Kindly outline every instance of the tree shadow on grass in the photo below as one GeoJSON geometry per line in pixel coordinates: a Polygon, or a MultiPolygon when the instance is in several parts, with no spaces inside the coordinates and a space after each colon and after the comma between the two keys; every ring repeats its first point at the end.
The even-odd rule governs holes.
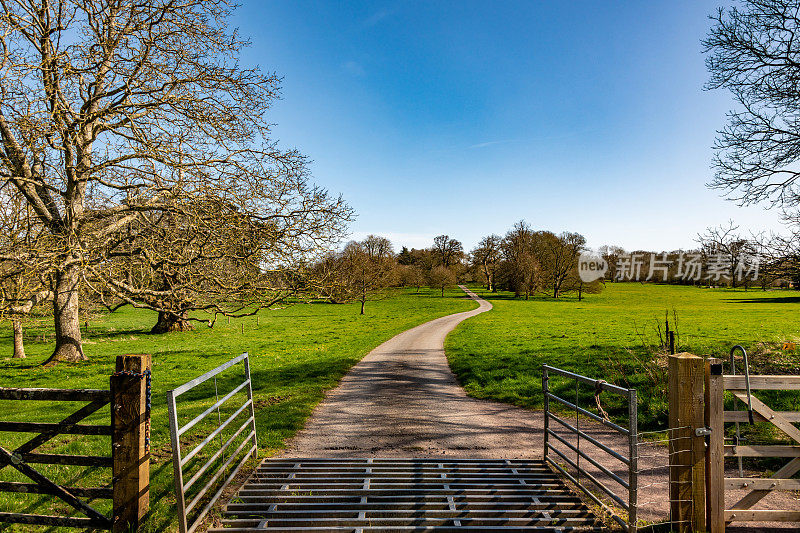
{"type": "Polygon", "coordinates": [[[763,304],[782,303],[800,303],[800,296],[785,296],[787,297],[765,298],[750,298],[746,299],[726,298],[724,301],[731,303],[759,303],[763,304]]]}

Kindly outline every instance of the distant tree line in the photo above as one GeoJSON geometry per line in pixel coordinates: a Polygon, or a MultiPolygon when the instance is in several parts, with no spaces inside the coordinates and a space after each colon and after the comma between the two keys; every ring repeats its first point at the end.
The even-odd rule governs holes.
{"type": "Polygon", "coordinates": [[[534,230],[526,221],[519,221],[502,237],[494,234],[484,237],[470,253],[469,258],[470,266],[476,278],[481,280],[489,291],[505,290],[513,292],[515,296],[527,299],[536,293],[558,298],[569,293],[576,293],[579,300],[587,293],[599,293],[602,289],[602,281],[583,282],[578,272],[578,258],[586,248],[586,240],[581,234],[569,232],[555,233],[544,230],[534,230]]]}
{"type": "Polygon", "coordinates": [[[684,250],[663,251],[641,250],[627,251],[617,246],[601,246],[598,251],[608,267],[604,279],[609,282],[622,281],[639,281],[686,285],[744,288],[758,287],[764,290],[773,287],[800,288],[800,220],[788,220],[787,233],[743,233],[733,221],[706,229],[696,237],[697,247],[684,250]]]}

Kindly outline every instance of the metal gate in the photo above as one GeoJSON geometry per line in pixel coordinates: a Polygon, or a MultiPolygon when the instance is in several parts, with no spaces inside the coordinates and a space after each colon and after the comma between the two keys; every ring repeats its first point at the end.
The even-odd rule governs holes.
{"type": "Polygon", "coordinates": [[[637,528],[637,476],[638,446],[637,396],[636,389],[628,389],[547,365],[543,365],[542,385],[544,397],[544,459],[579,488],[592,500],[608,513],[612,519],[628,532],[635,532],[637,528]],[[581,428],[581,415],[618,433],[627,439],[627,454],[616,451],[608,444],[589,434],[581,428]],[[599,395],[604,392],[622,397],[627,400],[628,427],[621,426],[611,421],[600,404],[599,395]],[[567,390],[574,391],[574,402],[554,394],[550,381],[553,376],[568,379],[571,383],[567,390]],[[582,386],[584,390],[588,385],[593,393],[598,414],[578,405],[582,386]],[[595,459],[601,453],[622,464],[627,471],[627,475],[619,475],[595,459]],[[555,401],[575,415],[569,422],[551,410],[550,400],[555,401]],[[627,517],[621,516],[613,506],[596,494],[593,488],[598,489],[608,498],[627,512],[627,517]],[[571,438],[560,435],[551,428],[551,421],[557,423],[559,428],[564,428],[571,438]],[[604,482],[600,477],[606,477],[616,483],[604,482]],[[597,469],[589,472],[586,463],[597,469]],[[562,449],[555,447],[553,442],[563,445],[562,449]]]}
{"type": "Polygon", "coordinates": [[[181,533],[191,533],[202,523],[203,519],[248,459],[257,454],[256,426],[252,392],[249,357],[247,352],[167,393],[168,407],[179,526],[181,533]],[[186,423],[180,426],[177,401],[178,397],[209,381],[213,380],[215,402],[186,423]],[[224,372],[240,363],[243,367],[243,380],[234,384],[231,389],[221,397],[217,382],[224,372]],[[206,496],[230,466],[232,470],[212,496],[206,496]],[[201,441],[184,454],[181,445],[181,438],[192,443],[201,441]],[[225,406],[233,412],[223,420],[220,412],[225,406]],[[205,447],[217,438],[220,446],[214,450],[205,447]],[[247,400],[237,407],[234,400],[245,395],[247,400]],[[216,414],[216,424],[207,420],[212,414],[216,414]],[[200,511],[195,511],[201,503],[206,503],[200,511]],[[201,480],[208,480],[201,487],[197,482],[201,480]],[[235,446],[235,450],[226,457],[226,453],[235,446]],[[242,423],[238,426],[232,423],[237,419],[242,423]]]}

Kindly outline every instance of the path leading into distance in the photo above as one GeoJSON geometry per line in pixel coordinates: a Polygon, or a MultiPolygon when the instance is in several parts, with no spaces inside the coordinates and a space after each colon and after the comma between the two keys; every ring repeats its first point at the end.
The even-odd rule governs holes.
{"type": "Polygon", "coordinates": [[[476,309],[439,318],[403,332],[377,347],[352,368],[335,390],[331,390],[281,456],[294,457],[420,457],[437,456],[495,458],[541,458],[542,415],[502,403],[478,400],[467,396],[450,370],[443,348],[444,339],[460,322],[491,309],[491,304],[463,287],[461,288],[479,305],[476,309]]]}
{"type": "MultiPolygon", "coordinates": [[[[500,403],[470,398],[459,385],[447,362],[443,345],[446,336],[462,321],[492,309],[492,305],[462,286],[463,291],[479,305],[476,309],[435,319],[399,334],[374,349],[349,371],[338,387],[330,391],[314,411],[304,427],[288,444],[280,457],[333,458],[443,457],[501,459],[541,459],[543,443],[543,413],[500,403]]],[[[669,506],[667,448],[652,442],[640,448],[639,475],[640,518],[655,521],[666,519],[669,506]]],[[[581,429],[624,455],[628,455],[628,439],[588,420],[581,420],[581,429]]],[[[774,493],[760,503],[759,508],[787,509],[797,505],[797,497],[788,492],[774,493]]],[[[605,453],[592,453],[595,459],[622,478],[627,478],[627,467],[605,453]]],[[[745,493],[731,490],[725,493],[729,506],[745,493]]],[[[767,524],[767,530],[752,529],[747,532],[774,531],[778,526],[792,528],[793,524],[767,524]]],[[[597,469],[584,462],[583,466],[597,477],[609,479],[597,469]]],[[[553,423],[555,432],[572,441],[574,437],[553,423]]],[[[562,450],[569,451],[552,440],[562,450]]]]}

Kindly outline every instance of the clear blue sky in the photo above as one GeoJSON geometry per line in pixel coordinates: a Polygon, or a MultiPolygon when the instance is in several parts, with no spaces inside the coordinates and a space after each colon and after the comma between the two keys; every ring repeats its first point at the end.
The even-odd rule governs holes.
{"type": "Polygon", "coordinates": [[[343,195],[359,214],[351,229],[355,238],[374,232],[391,238],[396,246],[428,246],[436,234],[446,233],[463,241],[468,250],[485,234],[506,232],[516,220],[525,219],[536,228],[584,233],[591,246],[616,243],[629,249],[667,250],[692,246],[696,233],[732,218],[747,229],[777,229],[778,214],[758,208],[740,208],[704,186],[711,178],[711,144],[732,103],[727,93],[702,90],[707,77],[700,42],[711,22],[706,18],[721,2],[672,0],[658,2],[582,1],[324,2],[246,0],[233,22],[254,44],[244,52],[244,61],[283,76],[283,98],[273,107],[274,136],[284,145],[298,148],[312,159],[315,182],[343,195]]]}

